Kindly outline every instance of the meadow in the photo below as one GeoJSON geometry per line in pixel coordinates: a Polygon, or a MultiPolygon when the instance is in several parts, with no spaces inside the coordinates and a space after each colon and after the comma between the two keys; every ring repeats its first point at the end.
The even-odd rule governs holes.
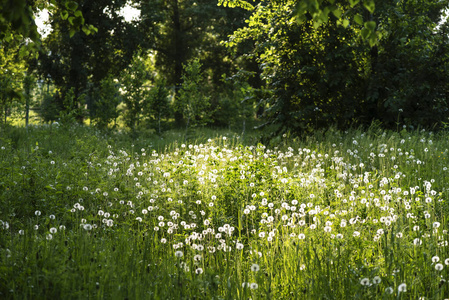
{"type": "Polygon", "coordinates": [[[264,145],[249,137],[239,137],[236,133],[204,131],[193,139],[185,139],[180,133],[174,132],[132,139],[124,133],[104,133],[85,126],[50,126],[4,127],[0,133],[0,298],[6,299],[449,299],[448,201],[449,197],[449,133],[420,130],[385,131],[373,126],[365,131],[355,129],[344,132],[333,129],[318,132],[306,138],[279,137],[276,144],[264,145]]]}

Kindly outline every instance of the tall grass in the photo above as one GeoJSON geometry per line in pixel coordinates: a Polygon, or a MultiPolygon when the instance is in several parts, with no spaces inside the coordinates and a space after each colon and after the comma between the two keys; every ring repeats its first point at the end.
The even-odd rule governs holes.
{"type": "Polygon", "coordinates": [[[105,134],[86,127],[49,128],[4,129],[0,144],[0,297],[7,299],[249,299],[448,299],[449,252],[447,247],[448,175],[447,165],[449,142],[447,133],[415,132],[386,132],[375,128],[342,132],[331,129],[300,140],[282,136],[278,145],[253,144],[251,137],[241,138],[231,133],[199,131],[190,142],[176,132],[169,132],[164,137],[152,136],[131,139],[124,134],[105,134]]]}

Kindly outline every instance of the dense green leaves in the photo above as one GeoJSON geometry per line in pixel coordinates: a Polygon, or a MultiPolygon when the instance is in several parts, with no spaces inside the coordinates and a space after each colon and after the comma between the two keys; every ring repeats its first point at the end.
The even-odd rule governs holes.
{"type": "Polygon", "coordinates": [[[204,82],[205,82],[201,68],[201,63],[197,60],[193,60],[184,66],[184,72],[182,76],[183,84],[179,92],[179,96],[175,101],[175,110],[182,114],[183,117],[186,121],[186,131],[190,128],[207,124],[209,121],[211,113],[209,109],[210,105],[209,97],[206,94],[204,88],[204,82]]]}
{"type": "Polygon", "coordinates": [[[284,2],[264,1],[254,10],[246,28],[236,31],[227,45],[234,47],[252,40],[256,46],[252,53],[257,59],[269,92],[265,97],[266,116],[271,123],[279,125],[278,132],[291,131],[299,133],[334,123],[343,128],[356,124],[369,124],[374,120],[379,120],[389,127],[401,125],[414,126],[432,126],[436,123],[447,120],[446,97],[449,87],[443,78],[447,78],[447,55],[442,55],[447,47],[448,39],[443,33],[446,25],[437,28],[441,13],[448,4],[436,1],[427,3],[377,1],[374,13],[370,12],[366,6],[371,7],[369,2],[363,2],[363,7],[351,2],[351,7],[342,5],[347,23],[332,15],[318,24],[312,10],[324,9],[314,1],[288,1],[284,2]],[[293,21],[298,12],[298,4],[304,12],[301,22],[293,21]]]}

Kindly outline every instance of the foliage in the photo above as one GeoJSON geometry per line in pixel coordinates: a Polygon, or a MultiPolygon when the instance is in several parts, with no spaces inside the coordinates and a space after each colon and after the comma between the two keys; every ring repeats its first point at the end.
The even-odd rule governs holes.
{"type": "Polygon", "coordinates": [[[119,117],[119,112],[117,107],[119,104],[121,99],[119,95],[118,85],[110,76],[105,78],[100,82],[99,86],[92,86],[90,90],[89,97],[89,107],[90,118],[93,123],[101,129],[106,129],[111,122],[115,120],[119,117]]]}
{"type": "MultiPolygon", "coordinates": [[[[346,28],[352,23],[361,25],[360,35],[363,39],[368,41],[371,46],[376,44],[380,35],[376,30],[376,23],[369,17],[364,20],[363,15],[372,14],[375,12],[376,3],[382,3],[382,0],[374,1],[376,0],[334,0],[330,1],[322,0],[297,0],[293,1],[270,1],[277,5],[289,2],[294,8],[294,18],[300,23],[311,21],[315,29],[333,19],[337,18],[337,24],[346,28]],[[364,11],[359,14],[353,14],[350,10],[364,11]]],[[[252,11],[256,8],[247,1],[241,0],[220,0],[219,5],[234,7],[241,7],[252,11]]]]}
{"type": "MultiPolygon", "coordinates": [[[[67,16],[62,9],[58,9],[52,16],[51,23],[52,31],[45,40],[43,46],[44,51],[40,53],[38,68],[41,78],[49,78],[60,91],[63,98],[73,87],[75,96],[74,101],[80,103],[80,97],[87,92],[91,84],[100,85],[101,81],[109,76],[117,78],[130,63],[139,44],[139,36],[138,31],[133,24],[125,22],[124,18],[117,13],[125,5],[125,1],[114,1],[96,0],[94,1],[82,1],[74,2],[86,21],[97,28],[98,32],[92,35],[88,35],[84,32],[73,33],[66,21],[67,16]]],[[[65,110],[64,106],[60,107],[65,110]]]]}
{"type": "Polygon", "coordinates": [[[152,88],[150,89],[148,97],[148,105],[146,109],[146,113],[153,119],[156,125],[157,131],[160,135],[162,131],[162,127],[161,123],[163,118],[167,118],[171,116],[172,110],[171,104],[169,100],[170,93],[168,89],[164,80],[158,80],[152,88]]]}
{"type": "Polygon", "coordinates": [[[11,109],[15,107],[20,107],[23,99],[22,89],[22,85],[26,68],[25,63],[19,59],[18,53],[21,48],[19,40],[14,40],[0,48],[0,118],[2,124],[6,120],[6,116],[10,113],[11,109]]]}
{"type": "MultiPolygon", "coordinates": [[[[255,47],[252,53],[257,59],[268,92],[263,100],[267,122],[279,126],[273,136],[289,131],[298,134],[335,124],[340,128],[347,128],[355,124],[369,125],[374,119],[383,122],[385,126],[391,128],[399,125],[431,127],[446,120],[449,115],[446,109],[447,81],[447,56],[443,55],[448,43],[445,26],[435,27],[440,21],[441,13],[448,4],[446,1],[431,1],[426,3],[410,1],[402,2],[376,1],[376,9],[369,17],[378,25],[377,32],[380,38],[375,45],[367,45],[359,33],[365,29],[363,22],[355,22],[349,26],[338,26],[339,18],[331,16],[317,27],[313,18],[296,23],[296,1],[265,1],[256,7],[248,21],[248,26],[235,32],[234,36],[229,39],[228,46],[239,47],[242,43],[253,42],[255,47]]],[[[363,15],[363,9],[345,7],[344,15],[363,15]]]]}
{"type": "Polygon", "coordinates": [[[51,94],[48,93],[44,95],[40,107],[39,114],[42,119],[44,123],[56,121],[60,112],[61,110],[62,112],[62,107],[60,107],[60,96],[59,92],[56,91],[55,93],[51,94]]]}
{"type": "Polygon", "coordinates": [[[222,79],[224,83],[222,87],[221,92],[216,94],[218,104],[214,110],[211,119],[214,119],[214,125],[234,127],[238,125],[242,124],[242,131],[245,132],[246,121],[254,118],[255,111],[254,108],[255,94],[254,90],[247,82],[243,81],[237,76],[227,78],[224,74],[222,79]]]}
{"type": "Polygon", "coordinates": [[[96,32],[96,28],[90,24],[86,24],[82,12],[78,8],[78,2],[70,0],[53,0],[49,1],[29,0],[17,0],[13,1],[5,0],[0,0],[0,42],[8,42],[16,36],[20,36],[23,38],[29,38],[39,45],[41,41],[41,38],[34,20],[36,11],[46,9],[53,14],[60,13],[62,18],[66,23],[70,30],[70,35],[74,35],[78,31],[82,30],[84,33],[89,34],[96,32]]]}
{"type": "Polygon", "coordinates": [[[202,75],[201,66],[202,66],[198,59],[190,61],[187,65],[184,66],[184,72],[182,76],[183,84],[179,91],[179,95],[175,100],[175,110],[181,114],[186,122],[186,130],[193,127],[206,125],[210,120],[211,113],[209,109],[210,103],[210,98],[206,95],[204,87],[205,81],[202,75]]]}
{"type": "Polygon", "coordinates": [[[127,127],[134,131],[141,121],[143,117],[144,109],[147,105],[149,93],[146,85],[151,78],[152,80],[152,75],[149,71],[142,57],[136,55],[129,67],[123,73],[121,80],[122,98],[126,108],[124,111],[123,116],[127,127]]]}
{"type": "MultiPolygon", "coordinates": [[[[221,78],[222,74],[231,74],[239,67],[242,54],[233,58],[221,42],[236,29],[243,26],[245,18],[250,14],[242,9],[230,9],[216,6],[216,2],[203,0],[161,0],[153,1],[134,1],[141,10],[141,20],[139,27],[146,37],[146,48],[152,50],[155,56],[155,68],[160,77],[164,79],[168,86],[175,87],[175,97],[182,84],[183,65],[194,59],[200,59],[203,66],[203,71],[209,79],[211,84],[218,90],[222,83],[221,78]]],[[[182,116],[175,112],[174,116],[178,124],[183,124],[182,116]]]]}

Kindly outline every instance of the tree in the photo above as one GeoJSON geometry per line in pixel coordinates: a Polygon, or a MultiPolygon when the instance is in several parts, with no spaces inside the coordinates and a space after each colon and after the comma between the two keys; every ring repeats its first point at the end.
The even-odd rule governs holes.
{"type": "Polygon", "coordinates": [[[201,71],[201,64],[198,59],[191,61],[184,66],[184,73],[182,76],[183,84],[179,92],[179,97],[175,101],[175,111],[178,111],[186,121],[186,133],[191,127],[193,128],[199,125],[206,125],[210,120],[209,101],[209,97],[205,95],[203,88],[204,84],[201,71]]]}
{"type": "MultiPolygon", "coordinates": [[[[300,23],[307,21],[311,21],[315,29],[332,19],[337,18],[337,24],[347,28],[351,22],[364,26],[360,32],[361,37],[372,45],[376,44],[379,36],[376,30],[376,24],[369,16],[365,19],[361,16],[367,13],[373,15],[377,3],[383,0],[330,0],[310,0],[282,1],[273,0],[271,1],[275,6],[284,3],[289,2],[289,6],[293,7],[293,16],[300,23]],[[361,9],[366,11],[361,14],[348,14],[348,10],[355,10],[359,11],[361,9]]],[[[246,0],[219,0],[219,5],[234,7],[241,7],[252,11],[256,8],[246,0]]]]}
{"type": "MultiPolygon", "coordinates": [[[[231,9],[217,6],[215,1],[199,0],[154,0],[150,1],[136,1],[141,11],[140,31],[147,33],[147,48],[154,50],[155,58],[155,66],[157,70],[169,86],[175,87],[175,99],[183,82],[182,81],[183,65],[192,59],[199,58],[203,66],[203,71],[208,77],[208,84],[211,88],[211,94],[217,91],[216,87],[222,84],[221,79],[222,74],[232,74],[236,68],[237,59],[231,58],[225,46],[220,43],[236,29],[244,25],[244,20],[250,13],[242,9],[231,9]]],[[[182,114],[175,112],[175,119],[178,125],[183,124],[182,114]]],[[[212,106],[217,106],[216,97],[212,97],[212,106]]]]}
{"type": "Polygon", "coordinates": [[[134,58],[129,67],[129,68],[124,71],[121,80],[122,87],[121,88],[123,93],[122,95],[123,101],[126,106],[123,116],[126,126],[135,132],[143,118],[144,109],[148,106],[147,102],[148,102],[149,93],[146,84],[152,79],[152,75],[149,71],[142,56],[137,54],[134,58]]]}
{"type": "Polygon", "coordinates": [[[333,124],[343,128],[356,124],[369,124],[374,120],[379,120],[389,127],[396,125],[400,111],[400,121],[415,126],[431,126],[436,122],[447,120],[446,97],[448,90],[447,79],[447,51],[448,41],[444,27],[436,28],[443,10],[449,6],[447,1],[429,1],[425,3],[413,1],[392,2],[378,0],[375,12],[367,14],[365,7],[342,6],[343,14],[355,22],[340,27],[341,19],[336,15],[330,15],[327,21],[317,26],[311,15],[307,21],[295,22],[297,1],[264,1],[254,10],[247,27],[237,31],[227,44],[234,48],[245,42],[254,41],[255,49],[249,54],[256,57],[269,92],[264,100],[266,122],[278,125],[275,135],[289,130],[298,133],[333,124]],[[368,18],[377,25],[376,33],[380,38],[375,45],[367,43],[363,33],[367,26],[362,20],[368,18]]]}
{"type": "Polygon", "coordinates": [[[34,20],[36,11],[45,9],[49,10],[52,14],[59,13],[66,22],[69,27],[71,36],[78,31],[83,30],[87,35],[96,31],[94,26],[86,24],[82,12],[78,9],[78,3],[71,0],[52,0],[48,1],[32,0],[0,0],[0,42],[9,42],[15,36],[21,36],[23,39],[28,38],[39,45],[41,41],[41,38],[34,20]]]}
{"type": "Polygon", "coordinates": [[[6,124],[7,117],[13,107],[22,105],[23,96],[22,89],[22,84],[26,68],[25,64],[20,58],[21,41],[17,39],[13,39],[8,43],[3,44],[3,47],[0,47],[0,116],[4,124],[6,124]]]}
{"type": "MultiPolygon", "coordinates": [[[[117,13],[125,5],[125,1],[117,0],[112,1],[106,0],[97,0],[87,1],[77,0],[77,7],[84,17],[85,21],[97,28],[98,32],[93,35],[87,35],[83,32],[74,33],[64,20],[67,16],[62,9],[55,11],[51,20],[52,32],[45,40],[43,46],[44,50],[40,56],[39,72],[42,77],[46,78],[50,77],[55,85],[59,88],[61,96],[58,101],[63,109],[62,100],[70,89],[74,89],[75,97],[74,101],[79,108],[84,104],[80,100],[84,94],[88,93],[89,87],[97,85],[105,78],[109,76],[118,77],[123,69],[128,66],[140,43],[139,32],[134,24],[125,22],[124,18],[117,13]]],[[[82,122],[82,116],[78,116],[78,120],[82,122]]]]}
{"type": "Polygon", "coordinates": [[[89,92],[90,116],[91,122],[95,124],[98,128],[102,129],[106,129],[111,122],[116,120],[119,116],[119,112],[117,106],[119,105],[121,98],[119,95],[118,86],[114,81],[111,75],[101,80],[99,84],[93,85],[89,92]]]}
{"type": "Polygon", "coordinates": [[[149,98],[147,110],[147,114],[154,119],[157,125],[157,130],[160,135],[162,130],[161,122],[163,118],[168,118],[171,114],[171,108],[169,100],[169,95],[170,95],[169,91],[166,86],[166,82],[163,80],[158,80],[149,92],[149,98]]]}

